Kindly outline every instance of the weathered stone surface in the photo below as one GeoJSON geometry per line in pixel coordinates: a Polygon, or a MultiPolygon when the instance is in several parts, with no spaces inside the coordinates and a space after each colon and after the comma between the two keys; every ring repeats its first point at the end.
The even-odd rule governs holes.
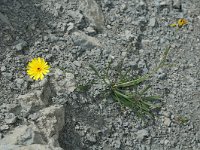
{"type": "Polygon", "coordinates": [[[54,76],[53,83],[55,87],[55,90],[57,94],[64,92],[65,93],[69,93],[73,92],[76,88],[76,84],[74,75],[71,73],[64,72],[61,70],[57,68],[54,71],[54,76]]]}
{"type": "Polygon", "coordinates": [[[154,17],[152,18],[150,18],[149,23],[148,25],[152,27],[155,27],[157,23],[156,18],[154,17]]]}
{"type": "Polygon", "coordinates": [[[137,134],[137,139],[140,141],[142,141],[144,138],[149,136],[149,134],[147,130],[143,129],[138,131],[137,130],[136,136],[137,134]]]}
{"type": "Polygon", "coordinates": [[[181,10],[181,0],[173,0],[173,8],[181,10]]]}
{"type": "Polygon", "coordinates": [[[26,116],[30,113],[32,113],[39,110],[40,109],[45,106],[45,104],[39,97],[39,96],[41,93],[41,91],[33,91],[35,92],[24,94],[26,95],[21,95],[17,97],[17,102],[18,100],[21,104],[22,110],[21,109],[21,114],[22,116],[26,116]]]}
{"type": "Polygon", "coordinates": [[[2,145],[0,145],[0,149],[3,150],[63,150],[62,148],[58,147],[53,147],[48,145],[38,144],[26,145],[28,146],[18,145],[4,144],[2,145]]]}
{"type": "Polygon", "coordinates": [[[58,140],[59,133],[62,129],[64,125],[64,110],[63,106],[59,105],[54,105],[41,110],[40,111],[41,116],[36,120],[36,122],[28,126],[26,125],[20,126],[15,128],[11,133],[6,135],[0,142],[0,149],[3,148],[11,149],[11,150],[15,149],[24,150],[36,150],[34,149],[45,150],[56,149],[54,146],[58,147],[57,149],[60,150],[58,140]]]}
{"type": "Polygon", "coordinates": [[[74,19],[76,24],[80,24],[83,20],[83,16],[79,11],[75,11],[69,10],[68,12],[69,16],[70,16],[74,19]]]}
{"type": "Polygon", "coordinates": [[[89,36],[87,35],[83,32],[79,31],[80,32],[75,32],[72,34],[72,38],[74,42],[75,45],[79,46],[83,49],[85,50],[88,49],[92,49],[92,48],[100,46],[100,42],[94,37],[89,36]]]}
{"type": "Polygon", "coordinates": [[[8,16],[6,16],[0,12],[0,20],[5,23],[13,30],[13,28],[8,18],[6,17],[8,16]]]}
{"type": "Polygon", "coordinates": [[[37,111],[46,106],[49,106],[51,103],[51,98],[56,95],[53,85],[51,84],[49,80],[44,80],[44,83],[41,83],[43,88],[41,89],[43,90],[33,90],[33,92],[32,93],[28,93],[24,95],[20,95],[15,99],[20,102],[21,106],[21,114],[22,116],[26,116],[30,113],[33,113],[37,111]]]}
{"type": "Polygon", "coordinates": [[[47,139],[47,143],[48,143],[55,146],[59,146],[58,141],[59,131],[61,131],[64,125],[65,121],[64,122],[65,116],[64,107],[61,105],[54,105],[43,109],[40,111],[41,117],[39,117],[36,121],[36,125],[43,134],[44,132],[44,134],[47,139]]]}
{"type": "Polygon", "coordinates": [[[5,121],[8,125],[9,124],[15,123],[17,118],[16,118],[15,114],[11,113],[7,113],[5,116],[5,121]]]}
{"type": "Polygon", "coordinates": [[[20,126],[14,129],[14,131],[10,132],[12,133],[8,135],[3,138],[0,142],[1,146],[2,144],[6,145],[4,144],[18,145],[22,145],[39,144],[45,144],[45,141],[42,135],[40,134],[39,130],[37,130],[35,126],[29,125],[31,126],[23,125],[25,126],[20,126]]]}
{"type": "Polygon", "coordinates": [[[20,42],[15,46],[16,50],[20,51],[24,49],[23,48],[27,46],[27,42],[22,40],[21,42],[20,42]]]}
{"type": "Polygon", "coordinates": [[[0,127],[0,131],[8,130],[9,128],[9,126],[7,125],[3,125],[1,126],[0,127]]]}
{"type": "Polygon", "coordinates": [[[171,121],[170,118],[164,117],[164,122],[163,120],[164,125],[169,127],[171,125],[171,121]]]}
{"type": "Polygon", "coordinates": [[[80,5],[79,9],[83,11],[83,13],[88,20],[90,24],[90,26],[95,27],[93,28],[99,31],[102,31],[103,30],[104,22],[104,17],[101,9],[98,4],[97,4],[95,0],[80,0],[80,5]]]}

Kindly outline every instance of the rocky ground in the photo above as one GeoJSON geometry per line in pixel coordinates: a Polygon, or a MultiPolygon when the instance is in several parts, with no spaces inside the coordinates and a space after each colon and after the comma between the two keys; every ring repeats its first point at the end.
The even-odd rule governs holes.
{"type": "Polygon", "coordinates": [[[0,150],[52,150],[138,150],[200,150],[200,145],[200,68],[200,1],[194,0],[112,0],[0,0],[0,108],[0,150]],[[152,86],[150,93],[161,95],[164,104],[153,122],[147,123],[136,116],[134,112],[129,109],[121,110],[119,105],[111,99],[100,95],[104,87],[100,81],[96,84],[92,84],[84,91],[77,90],[78,85],[86,85],[93,81],[96,77],[90,69],[88,64],[92,64],[101,72],[112,58],[114,62],[110,74],[111,79],[115,79],[116,67],[124,60],[122,71],[133,68],[129,75],[140,74],[145,74],[159,62],[161,55],[167,46],[171,46],[168,62],[174,66],[161,70],[149,81],[152,86]],[[37,56],[43,57],[50,64],[51,68],[49,75],[43,81],[33,81],[26,75],[26,68],[28,61],[37,56]],[[180,18],[188,19],[188,24],[180,28],[168,26],[180,18]]]}

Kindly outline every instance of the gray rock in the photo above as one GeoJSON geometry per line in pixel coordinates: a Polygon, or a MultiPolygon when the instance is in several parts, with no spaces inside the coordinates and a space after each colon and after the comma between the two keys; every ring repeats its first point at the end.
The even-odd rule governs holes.
{"type": "Polygon", "coordinates": [[[3,64],[1,67],[1,72],[7,71],[6,70],[6,68],[3,64]]]}
{"type": "Polygon", "coordinates": [[[76,86],[74,76],[72,73],[65,73],[66,77],[65,75],[66,79],[65,77],[65,84],[64,82],[67,93],[69,93],[73,92],[76,88],[76,86]]]}
{"type": "Polygon", "coordinates": [[[16,118],[15,114],[11,113],[6,113],[5,116],[5,121],[7,124],[11,124],[15,123],[17,118],[16,118]]]}
{"type": "Polygon", "coordinates": [[[64,76],[64,75],[63,71],[57,68],[54,70],[54,76],[55,80],[61,80],[64,76]]]}
{"type": "Polygon", "coordinates": [[[142,68],[146,67],[146,62],[145,64],[144,60],[140,60],[138,63],[138,68],[142,68]]]}
{"type": "Polygon", "coordinates": [[[80,5],[79,9],[83,11],[83,13],[88,20],[90,24],[90,26],[95,27],[93,28],[97,30],[98,31],[102,31],[104,26],[104,17],[101,9],[98,4],[97,4],[95,0],[82,0],[80,1],[80,5]]]}
{"type": "Polygon", "coordinates": [[[148,25],[152,27],[155,27],[157,22],[156,23],[156,18],[154,17],[152,18],[150,18],[149,23],[148,25]]]}
{"type": "Polygon", "coordinates": [[[50,82],[49,80],[45,80],[44,78],[43,83],[44,81],[42,90],[33,90],[33,92],[32,93],[28,93],[23,95],[20,95],[15,99],[20,102],[21,106],[21,114],[22,116],[26,116],[30,114],[28,113],[33,113],[37,111],[46,106],[50,105],[52,101],[51,102],[51,98],[55,96],[56,95],[56,91],[55,91],[53,86],[50,82]]]}
{"type": "MultiPolygon", "coordinates": [[[[15,128],[11,133],[6,135],[0,142],[0,146],[4,145],[8,145],[12,148],[11,149],[17,145],[21,147],[22,146],[28,146],[24,149],[28,150],[30,147],[30,150],[40,148],[38,149],[44,150],[42,149],[47,150],[47,146],[51,149],[55,149],[57,148],[52,147],[52,145],[56,146],[60,150],[58,142],[58,138],[60,130],[62,130],[65,121],[64,120],[64,110],[63,106],[59,105],[53,105],[53,106],[45,108],[38,113],[41,114],[41,115],[34,124],[34,123],[28,126],[26,125],[20,126],[15,128]],[[46,146],[44,148],[39,146],[38,144],[43,144],[41,145],[46,146]]],[[[3,126],[0,127],[1,131],[6,129],[9,127],[5,125],[5,127],[3,126]]],[[[18,148],[17,146],[16,149],[18,148]]]]}
{"type": "Polygon", "coordinates": [[[169,127],[171,124],[171,120],[169,118],[165,117],[164,118],[164,122],[163,120],[164,125],[169,127]]]}
{"type": "Polygon", "coordinates": [[[18,78],[14,81],[16,81],[16,84],[19,89],[21,88],[24,82],[24,80],[20,78],[18,78]]]}
{"type": "Polygon", "coordinates": [[[155,75],[158,79],[164,80],[167,76],[166,72],[162,69],[159,69],[155,75]]]}
{"type": "Polygon", "coordinates": [[[75,11],[69,10],[68,12],[69,16],[70,16],[75,20],[75,24],[80,24],[83,20],[83,16],[79,11],[75,11]]]}
{"type": "Polygon", "coordinates": [[[12,73],[4,72],[1,74],[8,79],[11,80],[13,76],[12,73]]]}
{"type": "Polygon", "coordinates": [[[145,138],[149,136],[149,134],[147,130],[143,129],[138,131],[137,130],[136,136],[137,134],[137,138],[140,142],[141,141],[145,138]]]}
{"type": "Polygon", "coordinates": [[[103,0],[103,1],[105,5],[105,7],[107,7],[112,4],[112,0],[103,0]]]}
{"type": "Polygon", "coordinates": [[[67,24],[68,28],[67,29],[68,32],[72,31],[74,28],[74,23],[71,22],[67,24]]]}
{"type": "Polygon", "coordinates": [[[49,38],[51,42],[55,42],[59,40],[59,36],[58,38],[57,36],[53,34],[49,34],[49,38]]]}
{"type": "Polygon", "coordinates": [[[95,35],[96,33],[96,32],[93,27],[87,27],[85,30],[85,32],[89,35],[95,35]]]}
{"type": "Polygon", "coordinates": [[[124,35],[127,40],[130,40],[134,38],[135,37],[131,32],[130,30],[125,30],[125,31],[124,35]]]}
{"type": "Polygon", "coordinates": [[[127,8],[127,6],[124,2],[120,7],[120,11],[122,12],[126,10],[127,8]]]}
{"type": "Polygon", "coordinates": [[[27,42],[22,40],[22,41],[15,46],[16,50],[19,51],[23,50],[23,48],[27,46],[27,42]]]}
{"type": "Polygon", "coordinates": [[[181,9],[181,0],[173,0],[173,8],[177,9],[181,9]]]}
{"type": "Polygon", "coordinates": [[[67,27],[67,23],[63,22],[59,22],[57,25],[58,30],[62,32],[64,32],[65,31],[67,27]]]}
{"type": "Polygon", "coordinates": [[[18,104],[5,104],[5,103],[1,105],[0,108],[1,112],[6,113],[15,113],[13,114],[18,115],[19,114],[21,110],[21,106],[18,104]]]}
{"type": "Polygon", "coordinates": [[[48,146],[50,150],[51,145],[45,145],[47,144],[46,139],[43,134],[44,133],[40,132],[36,126],[32,125],[28,126],[24,125],[16,128],[9,134],[4,137],[0,142],[0,150],[1,148],[1,147],[5,147],[9,149],[14,150],[11,148],[22,150],[28,150],[37,149],[44,150],[48,150],[48,146]],[[41,146],[39,145],[42,144],[41,146]]]}
{"type": "Polygon", "coordinates": [[[96,137],[95,135],[87,134],[86,137],[87,141],[92,144],[95,144],[97,142],[96,137]]]}
{"type": "Polygon", "coordinates": [[[62,5],[58,3],[55,3],[55,8],[56,10],[60,10],[62,7],[62,5]]]}
{"type": "Polygon", "coordinates": [[[26,116],[30,113],[37,111],[43,107],[44,107],[44,103],[39,99],[36,93],[26,93],[28,94],[18,96],[18,97],[15,99],[21,103],[22,111],[21,109],[21,114],[22,116],[26,116]]]}
{"type": "Polygon", "coordinates": [[[27,146],[21,145],[16,145],[6,144],[2,144],[4,145],[0,145],[0,149],[3,150],[63,150],[63,149],[59,147],[55,147],[48,145],[39,144],[25,145],[27,146]]]}
{"type": "Polygon", "coordinates": [[[112,144],[113,147],[119,149],[121,146],[121,141],[119,140],[114,140],[112,144]]]}
{"type": "Polygon", "coordinates": [[[7,125],[3,125],[1,126],[0,127],[0,131],[8,130],[9,128],[9,126],[7,125]]]}
{"type": "Polygon", "coordinates": [[[83,50],[90,49],[94,48],[95,47],[101,46],[99,41],[95,38],[87,35],[83,32],[78,31],[80,32],[75,32],[72,34],[72,38],[73,40],[75,45],[80,46],[83,50]]]}
{"type": "Polygon", "coordinates": [[[54,86],[51,82],[50,79],[46,79],[48,80],[42,80],[44,81],[42,91],[37,94],[39,94],[38,96],[40,99],[44,104],[46,106],[50,105],[52,102],[51,98],[52,99],[55,95],[56,97],[56,92],[54,88],[54,86]]]}
{"type": "Polygon", "coordinates": [[[170,118],[171,116],[171,112],[164,111],[162,112],[163,116],[170,118]]]}
{"type": "Polygon", "coordinates": [[[161,7],[170,6],[171,2],[171,0],[161,0],[159,4],[161,7]]]}
{"type": "Polygon", "coordinates": [[[0,12],[0,20],[8,25],[10,28],[11,29],[13,30],[13,28],[7,16],[3,14],[0,12]]]}
{"type": "Polygon", "coordinates": [[[53,105],[51,106],[46,108],[39,111],[39,115],[40,113],[41,115],[36,121],[36,125],[47,139],[48,139],[48,142],[50,145],[59,146],[58,139],[60,131],[63,129],[65,122],[65,114],[64,107],[61,105],[53,105]]]}
{"type": "Polygon", "coordinates": [[[38,119],[41,115],[40,113],[36,112],[36,113],[31,114],[28,116],[28,120],[29,119],[34,121],[38,119]]]}
{"type": "MultiPolygon", "coordinates": [[[[54,85],[55,91],[58,95],[61,93],[66,92],[64,93],[69,93],[73,92],[76,88],[76,83],[74,78],[74,74],[70,73],[68,73],[64,72],[59,69],[55,69],[54,73],[54,77],[53,81],[52,81],[54,85]]],[[[77,61],[77,65],[79,65],[78,63],[77,61]]]]}

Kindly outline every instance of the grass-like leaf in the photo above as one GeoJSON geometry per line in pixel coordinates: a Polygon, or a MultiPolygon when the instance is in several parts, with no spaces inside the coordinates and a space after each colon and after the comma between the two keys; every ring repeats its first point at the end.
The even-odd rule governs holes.
{"type": "MultiPolygon", "coordinates": [[[[120,107],[126,107],[130,108],[134,111],[135,111],[138,116],[142,117],[147,116],[151,118],[155,117],[154,116],[152,112],[155,109],[159,109],[161,105],[157,105],[156,102],[160,101],[160,96],[146,96],[145,93],[152,87],[148,84],[143,90],[139,91],[137,90],[141,83],[145,81],[150,79],[158,70],[159,69],[165,66],[166,66],[166,61],[170,48],[169,46],[164,52],[161,60],[157,67],[156,67],[149,72],[149,73],[142,76],[140,76],[136,79],[128,81],[127,80],[127,74],[125,75],[122,74],[120,70],[119,76],[120,74],[120,77],[118,76],[115,81],[116,82],[112,83],[113,80],[109,79],[109,72],[108,74],[112,62],[108,63],[108,65],[106,68],[106,70],[102,76],[97,69],[92,65],[90,65],[90,68],[94,71],[98,78],[99,78],[108,86],[107,90],[109,91],[112,98],[122,106],[120,107]]],[[[122,66],[118,67],[122,69],[122,66]]]]}

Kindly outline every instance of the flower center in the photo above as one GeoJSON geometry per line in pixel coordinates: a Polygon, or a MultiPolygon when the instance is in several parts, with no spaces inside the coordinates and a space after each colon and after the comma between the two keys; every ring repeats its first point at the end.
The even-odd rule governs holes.
{"type": "Polygon", "coordinates": [[[37,70],[40,71],[41,71],[41,68],[38,67],[37,70]]]}

